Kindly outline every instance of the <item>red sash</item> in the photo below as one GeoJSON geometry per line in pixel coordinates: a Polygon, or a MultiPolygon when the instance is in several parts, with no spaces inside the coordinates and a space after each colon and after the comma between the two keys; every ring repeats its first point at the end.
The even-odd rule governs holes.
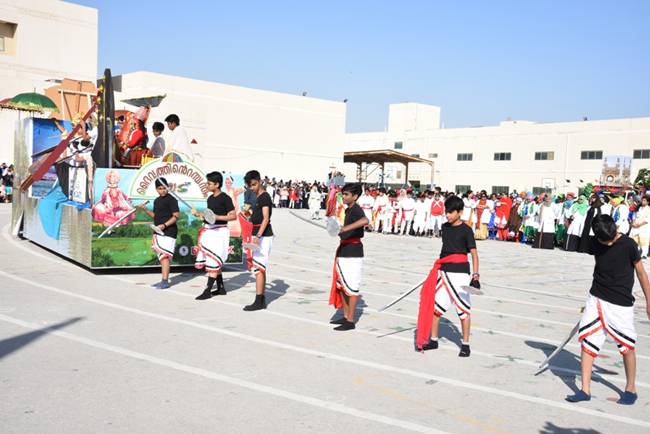
{"type": "MultiPolygon", "coordinates": [[[[254,225],[248,220],[241,213],[237,216],[240,224],[241,230],[242,243],[251,243],[253,238],[252,234],[255,227],[259,227],[262,225],[254,225]]],[[[245,249],[246,256],[247,260],[247,267],[250,272],[253,264],[252,259],[252,253],[251,249],[245,249]]]]}
{"type": "Polygon", "coordinates": [[[428,342],[431,334],[432,322],[435,310],[435,299],[437,288],[437,282],[441,265],[451,263],[467,263],[467,254],[453,254],[436,260],[429,274],[422,287],[420,294],[420,301],[417,325],[416,343],[417,348],[421,350],[423,345],[428,342]]]}
{"type": "Polygon", "coordinates": [[[333,274],[329,302],[330,305],[334,305],[336,309],[340,309],[342,306],[342,296],[340,292],[337,287],[338,271],[337,273],[336,262],[341,247],[345,245],[356,244],[361,244],[361,238],[349,238],[351,239],[341,240],[338,249],[337,247],[335,258],[333,270],[333,274]]]}

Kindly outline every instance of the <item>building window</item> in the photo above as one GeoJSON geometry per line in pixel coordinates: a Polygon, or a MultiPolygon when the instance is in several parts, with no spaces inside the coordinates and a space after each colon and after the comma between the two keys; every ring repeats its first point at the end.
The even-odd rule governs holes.
{"type": "Polygon", "coordinates": [[[414,153],[416,154],[411,154],[412,157],[420,158],[420,154],[418,153],[414,153]]]}
{"type": "Polygon", "coordinates": [[[15,50],[16,42],[15,43],[17,24],[4,21],[0,20],[0,54],[5,55],[14,55],[16,54],[15,50]]]}
{"type": "Polygon", "coordinates": [[[546,151],[542,152],[535,152],[535,160],[554,160],[554,152],[552,151],[546,151]]]}
{"type": "Polygon", "coordinates": [[[473,154],[471,153],[460,153],[458,154],[457,155],[457,161],[472,161],[473,159],[473,154]]]}
{"type": "Polygon", "coordinates": [[[550,188],[538,187],[533,187],[532,190],[533,195],[539,195],[543,193],[550,193],[551,191],[551,189],[550,188]]]}
{"type": "Polygon", "coordinates": [[[401,142],[395,142],[394,145],[394,149],[402,149],[403,147],[403,142],[399,141],[401,142]]]}
{"type": "Polygon", "coordinates": [[[509,190],[509,186],[492,186],[492,193],[495,194],[499,195],[502,194],[508,194],[509,190]]]}
{"type": "Polygon", "coordinates": [[[438,154],[436,153],[429,153],[428,156],[428,158],[437,158],[438,156],[438,154]]]}
{"type": "Polygon", "coordinates": [[[637,149],[639,150],[634,150],[633,154],[633,158],[636,159],[650,159],[650,149],[637,149]]]}
{"type": "Polygon", "coordinates": [[[469,185],[456,185],[455,188],[457,194],[463,194],[471,190],[471,186],[469,185]]]}
{"type": "Polygon", "coordinates": [[[581,160],[601,160],[603,157],[603,152],[601,151],[581,151],[581,160]]]}
{"type": "Polygon", "coordinates": [[[503,152],[499,153],[494,153],[494,160],[497,161],[507,161],[511,160],[511,153],[508,153],[503,152]]]}

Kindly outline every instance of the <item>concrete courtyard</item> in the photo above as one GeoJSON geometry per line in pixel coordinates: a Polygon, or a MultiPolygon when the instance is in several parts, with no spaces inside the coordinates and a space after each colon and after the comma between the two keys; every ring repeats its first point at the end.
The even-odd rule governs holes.
{"type": "Polygon", "coordinates": [[[329,322],[334,310],[327,304],[336,239],[285,210],[275,210],[272,222],[276,233],[268,275],[268,310],[246,313],[241,308],[253,300],[254,284],[247,270],[230,266],[224,276],[228,295],[201,302],[193,300],[206,283],[205,274],[186,269],[173,271],[171,290],[157,291],[148,287],[159,278],[155,272],[92,273],[27,241],[15,239],[9,234],[10,206],[0,206],[1,248],[0,253],[0,375],[3,397],[0,407],[0,426],[3,433],[170,432],[399,433],[650,433],[650,324],[645,314],[645,300],[637,287],[638,403],[626,408],[615,403],[625,384],[625,372],[615,346],[610,340],[597,363],[592,402],[571,405],[563,400],[579,386],[579,347],[574,339],[543,374],[534,376],[537,367],[574,326],[590,285],[594,259],[586,255],[536,250],[516,244],[487,241],[478,243],[484,296],[473,296],[472,356],[466,360],[457,357],[460,342],[459,323],[455,313],[447,316],[441,329],[441,349],[424,353],[414,352],[413,335],[418,304],[417,292],[383,314],[376,310],[425,277],[441,247],[438,240],[369,234],[365,239],[363,297],[357,331],[335,332],[329,322]]]}

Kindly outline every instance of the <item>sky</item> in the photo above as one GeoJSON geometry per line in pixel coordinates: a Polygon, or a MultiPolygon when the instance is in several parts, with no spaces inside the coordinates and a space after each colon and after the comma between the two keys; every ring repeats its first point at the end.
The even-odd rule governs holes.
{"type": "Polygon", "coordinates": [[[508,118],[545,122],[650,116],[650,0],[534,0],[392,1],[385,0],[273,1],[172,1],[76,0],[72,2],[99,9],[99,71],[110,66],[114,75],[143,70],[293,94],[307,92],[308,96],[341,101],[347,98],[347,132],[381,131],[386,129],[389,103],[412,102],[441,106],[444,128],[497,124],[508,118]]]}

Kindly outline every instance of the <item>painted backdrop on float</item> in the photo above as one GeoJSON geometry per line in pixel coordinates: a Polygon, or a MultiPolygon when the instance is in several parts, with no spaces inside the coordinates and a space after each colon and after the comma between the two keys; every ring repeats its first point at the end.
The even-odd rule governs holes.
{"type": "MultiPolygon", "coordinates": [[[[144,201],[149,200],[147,208],[153,211],[153,202],[158,195],[155,188],[156,176],[162,176],[168,181],[171,190],[199,211],[205,209],[208,192],[204,172],[191,162],[185,161],[163,162],[160,158],[147,163],[137,170],[127,169],[97,169],[95,176],[95,201],[92,211],[92,268],[121,266],[126,267],[154,266],[158,264],[157,258],[151,247],[153,231],[150,226],[152,220],[146,213],[139,211],[131,212],[136,206],[144,201]],[[113,225],[114,226],[99,239],[100,235],[113,225]]],[[[188,207],[179,201],[180,217],[177,223],[178,232],[173,261],[174,265],[193,265],[196,254],[197,235],[203,221],[191,215],[188,207]]],[[[242,186],[243,176],[224,174],[226,192],[234,198],[237,208],[243,204],[242,186]]],[[[231,231],[230,250],[227,263],[242,263],[242,255],[240,232],[238,223],[230,226],[231,231]]]]}

